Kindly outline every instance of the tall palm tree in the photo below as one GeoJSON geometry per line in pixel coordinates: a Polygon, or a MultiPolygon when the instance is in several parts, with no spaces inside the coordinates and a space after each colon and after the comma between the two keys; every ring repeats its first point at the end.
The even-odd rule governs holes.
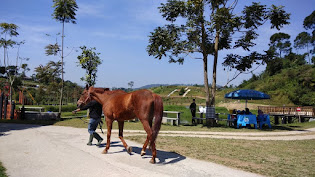
{"type": "Polygon", "coordinates": [[[63,90],[64,74],[63,69],[64,61],[63,63],[64,53],[64,24],[67,23],[71,23],[76,24],[76,20],[75,15],[76,15],[75,11],[77,11],[78,7],[76,3],[76,0],[53,0],[54,3],[53,8],[55,8],[53,15],[52,13],[53,18],[62,23],[62,40],[61,59],[62,66],[61,71],[62,79],[61,81],[60,98],[59,113],[61,113],[62,104],[63,96],[63,90]]]}

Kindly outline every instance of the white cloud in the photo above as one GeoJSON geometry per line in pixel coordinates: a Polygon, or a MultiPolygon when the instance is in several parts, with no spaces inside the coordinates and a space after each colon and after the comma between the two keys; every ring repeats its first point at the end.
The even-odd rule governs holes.
{"type": "Polygon", "coordinates": [[[77,16],[83,16],[93,17],[104,18],[108,18],[108,16],[106,16],[104,12],[105,12],[105,8],[104,4],[99,4],[101,3],[95,4],[88,3],[90,4],[84,3],[78,3],[79,8],[77,14],[77,16]]]}
{"type": "Polygon", "coordinates": [[[99,32],[95,32],[91,34],[94,36],[108,38],[118,39],[123,40],[147,40],[147,37],[143,35],[134,34],[126,33],[127,34],[119,33],[115,33],[99,32]]]}
{"type": "Polygon", "coordinates": [[[166,22],[166,20],[162,18],[161,14],[159,12],[158,7],[159,7],[161,2],[163,2],[164,1],[157,0],[153,2],[153,1],[148,2],[148,1],[145,3],[141,3],[143,4],[142,6],[138,6],[134,8],[130,9],[130,14],[134,14],[136,20],[140,22],[151,23],[159,25],[165,24],[166,22]]]}
{"type": "Polygon", "coordinates": [[[19,25],[20,29],[20,36],[28,43],[32,43],[33,45],[38,44],[48,44],[52,40],[51,38],[46,36],[46,34],[58,33],[58,28],[55,26],[51,27],[53,26],[36,25],[28,24],[21,24],[19,25]]]}

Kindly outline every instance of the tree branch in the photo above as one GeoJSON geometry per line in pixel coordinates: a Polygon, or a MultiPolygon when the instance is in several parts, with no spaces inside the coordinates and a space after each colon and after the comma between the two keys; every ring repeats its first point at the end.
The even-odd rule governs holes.
{"type": "Polygon", "coordinates": [[[232,79],[228,80],[226,84],[223,86],[225,87],[231,82],[237,78],[240,74],[247,74],[251,73],[260,67],[262,64],[259,64],[256,68],[248,72],[240,72],[237,74],[236,75],[237,71],[235,73],[232,79]]]}

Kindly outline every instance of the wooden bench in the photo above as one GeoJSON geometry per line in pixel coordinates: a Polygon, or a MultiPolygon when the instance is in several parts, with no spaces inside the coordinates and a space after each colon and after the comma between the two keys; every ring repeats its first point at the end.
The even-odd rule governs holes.
{"type": "Polygon", "coordinates": [[[171,125],[175,125],[174,124],[178,126],[179,126],[180,122],[180,116],[181,112],[173,111],[163,111],[163,114],[162,123],[167,123],[169,119],[171,123],[171,125]],[[168,117],[168,114],[176,114],[176,117],[168,117]]]}
{"type": "MultiPolygon", "coordinates": [[[[45,108],[43,107],[31,107],[25,106],[24,109],[27,110],[25,109],[34,110],[38,110],[40,112],[44,112],[45,108]]],[[[21,110],[22,108],[23,107],[18,108],[21,110]]]]}
{"type": "MultiPolygon", "coordinates": [[[[203,118],[203,115],[206,113],[198,112],[196,113],[200,114],[200,117],[193,117],[192,120],[196,120],[197,120],[197,124],[201,123],[202,124],[203,124],[203,120],[207,120],[211,118],[203,118]]],[[[220,120],[219,115],[226,115],[226,113],[215,113],[215,118],[213,118],[217,121],[227,121],[227,119],[221,119],[220,120]]],[[[196,125],[196,121],[195,122],[196,125]]]]}

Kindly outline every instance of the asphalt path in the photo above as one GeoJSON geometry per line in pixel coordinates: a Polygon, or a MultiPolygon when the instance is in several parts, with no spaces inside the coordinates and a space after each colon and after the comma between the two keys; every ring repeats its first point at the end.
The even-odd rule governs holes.
{"type": "Polygon", "coordinates": [[[100,177],[105,176],[126,176],[130,177],[137,176],[160,176],[178,176],[182,177],[205,176],[259,176],[259,175],[242,171],[213,163],[193,159],[171,152],[164,151],[158,149],[157,156],[157,164],[150,164],[151,153],[148,150],[146,155],[141,158],[140,153],[143,145],[127,140],[128,145],[133,147],[133,151],[131,155],[127,153],[115,132],[112,135],[111,147],[108,154],[100,154],[106,144],[102,144],[102,147],[91,146],[87,146],[88,136],[87,129],[56,126],[42,126],[18,124],[0,124],[0,160],[7,170],[7,174],[11,177],[75,177],[96,176],[100,177]]]}

